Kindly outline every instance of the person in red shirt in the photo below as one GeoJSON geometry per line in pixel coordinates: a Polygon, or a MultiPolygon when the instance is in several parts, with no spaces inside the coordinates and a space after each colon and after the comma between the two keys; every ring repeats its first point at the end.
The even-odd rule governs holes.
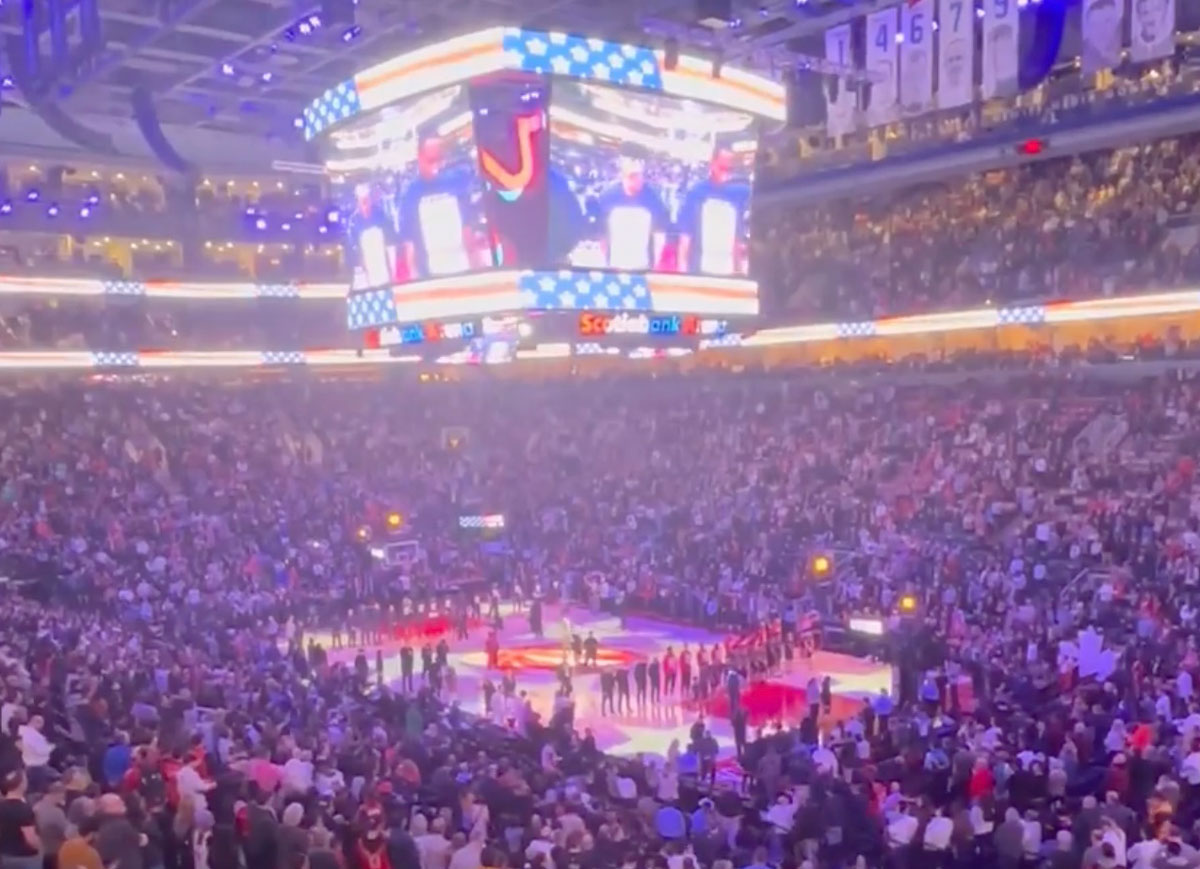
{"type": "Polygon", "coordinates": [[[994,776],[986,759],[980,757],[976,762],[968,782],[968,795],[971,800],[978,800],[991,796],[994,790],[995,782],[994,776]]]}

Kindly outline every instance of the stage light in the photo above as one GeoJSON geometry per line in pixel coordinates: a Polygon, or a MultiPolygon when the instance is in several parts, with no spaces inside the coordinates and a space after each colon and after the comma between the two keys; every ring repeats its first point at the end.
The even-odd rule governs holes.
{"type": "Polygon", "coordinates": [[[403,524],[403,516],[398,512],[393,512],[388,514],[386,519],[388,527],[394,529],[400,528],[403,524]]]}
{"type": "Polygon", "coordinates": [[[899,602],[900,609],[902,612],[909,613],[915,611],[917,604],[916,598],[911,595],[903,595],[899,602]]]}
{"type": "Polygon", "coordinates": [[[252,216],[256,213],[256,209],[253,207],[247,207],[244,213],[248,216],[252,216]]]}
{"type": "Polygon", "coordinates": [[[38,201],[40,195],[38,190],[32,188],[26,195],[27,201],[34,202],[38,201]]]}
{"type": "Polygon", "coordinates": [[[274,74],[268,71],[261,74],[261,80],[265,83],[271,82],[274,74]]]}
{"type": "Polygon", "coordinates": [[[304,216],[302,212],[298,212],[294,214],[294,219],[297,220],[302,220],[304,216]]]}
{"type": "Polygon", "coordinates": [[[300,34],[306,36],[312,34],[312,28],[306,20],[298,25],[298,29],[300,34]]]}
{"type": "Polygon", "coordinates": [[[328,226],[322,225],[318,228],[318,232],[321,234],[327,234],[328,230],[328,226]]]}
{"type": "Polygon", "coordinates": [[[813,559],[812,566],[812,571],[815,576],[823,576],[827,574],[831,567],[831,561],[826,555],[818,555],[813,559]]]}
{"type": "Polygon", "coordinates": [[[369,527],[364,525],[359,527],[357,530],[356,535],[359,540],[364,542],[370,539],[371,533],[369,527]]]}
{"type": "Polygon", "coordinates": [[[327,212],[326,219],[328,223],[338,223],[340,220],[340,212],[336,209],[331,209],[327,212]]]}
{"type": "Polygon", "coordinates": [[[343,42],[351,42],[361,34],[362,30],[361,26],[355,25],[344,31],[341,38],[343,42]]]}
{"type": "Polygon", "coordinates": [[[7,89],[12,89],[15,85],[14,79],[10,75],[6,75],[0,78],[0,88],[7,89]]]}
{"type": "Polygon", "coordinates": [[[290,231],[291,229],[291,224],[286,222],[281,225],[281,229],[284,231],[290,231]]]}
{"type": "Polygon", "coordinates": [[[221,73],[227,76],[232,76],[236,73],[233,65],[227,62],[222,64],[221,69],[221,73]]]}
{"type": "Polygon", "coordinates": [[[89,207],[85,206],[80,209],[79,216],[84,219],[90,218],[91,211],[89,207]]]}
{"type": "Polygon", "coordinates": [[[256,229],[261,230],[267,230],[267,223],[264,219],[260,218],[255,222],[256,229]]]}
{"type": "Polygon", "coordinates": [[[299,117],[295,117],[293,121],[294,128],[298,129],[302,129],[304,125],[303,119],[299,117]]]}
{"type": "Polygon", "coordinates": [[[47,215],[52,218],[57,217],[59,213],[59,209],[58,205],[52,203],[47,210],[47,215]]]}
{"type": "Polygon", "coordinates": [[[13,207],[11,201],[6,201],[2,204],[0,204],[0,214],[7,215],[12,213],[13,207]]]}
{"type": "Polygon", "coordinates": [[[322,22],[320,16],[316,14],[313,14],[308,17],[307,22],[312,28],[317,28],[321,26],[322,22]]]}

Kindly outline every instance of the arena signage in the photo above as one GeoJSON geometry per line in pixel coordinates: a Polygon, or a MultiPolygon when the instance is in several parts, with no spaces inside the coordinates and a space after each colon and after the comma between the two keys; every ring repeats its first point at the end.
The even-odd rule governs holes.
{"type": "Polygon", "coordinates": [[[726,321],[702,319],[693,315],[646,315],[582,313],[579,319],[579,334],[585,336],[638,335],[719,335],[724,333],[727,327],[726,321]]]}

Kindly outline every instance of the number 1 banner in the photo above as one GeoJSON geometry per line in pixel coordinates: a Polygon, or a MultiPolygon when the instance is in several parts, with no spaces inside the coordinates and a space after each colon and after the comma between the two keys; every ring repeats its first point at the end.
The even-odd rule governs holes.
{"type": "Polygon", "coordinates": [[[944,109],[970,105],[974,100],[975,8],[972,0],[939,0],[938,13],[938,107],[944,109]]]}
{"type": "Polygon", "coordinates": [[[908,114],[921,114],[931,109],[933,101],[933,0],[909,0],[902,8],[900,54],[900,101],[904,112],[908,114]]]}
{"type": "MultiPolygon", "coordinates": [[[[849,85],[845,76],[826,76],[824,81],[827,104],[827,120],[828,134],[832,137],[842,136],[853,132],[856,126],[857,104],[857,90],[849,85]]],[[[851,47],[851,25],[847,23],[830,29],[825,33],[826,58],[829,62],[843,68],[849,68],[854,64],[851,47]]]]}
{"type": "Polygon", "coordinates": [[[982,95],[986,99],[1016,94],[1019,88],[1019,14],[1016,0],[984,0],[983,33],[982,95]]]}
{"type": "Polygon", "coordinates": [[[870,99],[866,112],[867,123],[872,126],[884,125],[896,120],[898,102],[897,81],[899,45],[896,38],[898,31],[898,9],[893,7],[870,14],[866,20],[866,60],[865,69],[871,80],[870,99]]]}

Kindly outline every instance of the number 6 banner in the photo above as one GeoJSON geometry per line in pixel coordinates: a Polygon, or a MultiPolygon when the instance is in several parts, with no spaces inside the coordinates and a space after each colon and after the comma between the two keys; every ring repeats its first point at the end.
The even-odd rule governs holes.
{"type": "Polygon", "coordinates": [[[897,80],[899,47],[897,41],[898,8],[893,7],[870,14],[866,20],[866,71],[871,78],[870,99],[866,113],[868,125],[875,126],[891,123],[897,119],[897,80]]]}
{"type": "Polygon", "coordinates": [[[976,17],[972,0],[939,0],[938,15],[938,107],[944,109],[968,105],[974,101],[973,79],[975,44],[974,32],[976,17]]]}
{"type": "Polygon", "coordinates": [[[985,99],[1016,94],[1019,88],[1019,68],[1018,57],[1019,35],[1019,16],[1016,0],[984,0],[982,94],[985,99]]]}
{"type": "Polygon", "coordinates": [[[933,0],[911,0],[902,8],[901,23],[900,68],[900,99],[903,110],[908,114],[919,114],[930,110],[933,102],[933,0]]]}

